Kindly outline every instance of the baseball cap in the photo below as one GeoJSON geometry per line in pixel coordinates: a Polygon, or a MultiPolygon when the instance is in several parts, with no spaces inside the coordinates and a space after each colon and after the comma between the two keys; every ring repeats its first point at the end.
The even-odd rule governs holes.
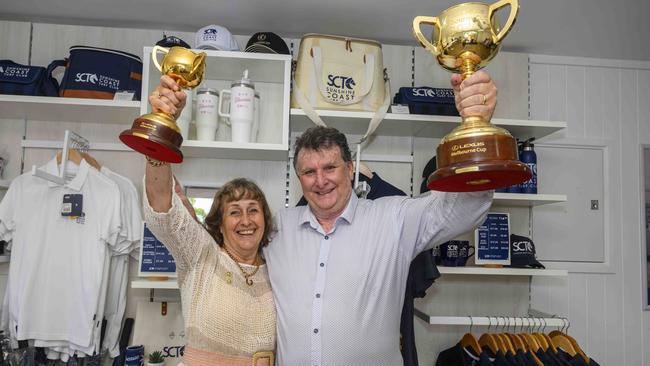
{"type": "Polygon", "coordinates": [[[511,263],[510,267],[521,268],[546,268],[535,258],[536,251],[533,243],[531,239],[526,237],[514,234],[510,234],[511,259],[511,263]]]}
{"type": "Polygon", "coordinates": [[[218,25],[208,25],[198,30],[195,37],[195,49],[207,49],[229,51],[239,51],[239,45],[228,29],[218,25]]]}
{"type": "Polygon", "coordinates": [[[168,36],[163,33],[163,38],[157,42],[156,43],[158,46],[170,48],[175,46],[187,48],[191,48],[190,45],[181,39],[175,36],[168,36]]]}
{"type": "Polygon", "coordinates": [[[420,189],[420,193],[424,193],[429,191],[428,187],[427,186],[427,180],[428,176],[432,174],[437,168],[437,165],[436,156],[433,156],[427,163],[424,168],[422,173],[422,177],[423,179],[421,183],[420,189]]]}
{"type": "Polygon", "coordinates": [[[289,48],[282,38],[273,32],[257,32],[248,41],[246,45],[245,52],[265,53],[286,54],[290,54],[289,48]]]}

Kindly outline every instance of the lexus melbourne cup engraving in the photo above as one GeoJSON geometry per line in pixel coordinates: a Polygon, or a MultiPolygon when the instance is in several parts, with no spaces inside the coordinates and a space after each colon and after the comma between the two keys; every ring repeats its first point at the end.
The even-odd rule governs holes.
{"type": "MultiPolygon", "coordinates": [[[[528,180],[531,176],[531,170],[518,160],[517,142],[507,130],[497,127],[480,117],[470,116],[463,118],[461,124],[444,137],[437,149],[437,170],[428,177],[427,187],[434,190],[457,192],[486,190],[510,186],[528,180]]],[[[462,74],[463,78],[469,77],[476,71],[486,66],[498,53],[502,40],[509,32],[517,17],[519,6],[518,0],[501,0],[491,5],[477,2],[463,3],[444,10],[438,17],[418,16],[413,19],[413,32],[420,44],[432,53],[442,67],[450,71],[462,74]],[[510,13],[504,27],[500,27],[495,16],[496,11],[510,4],[510,13]],[[432,25],[433,29],[431,42],[421,33],[420,24],[432,25]]]]}
{"type": "MultiPolygon", "coordinates": [[[[184,159],[180,147],[183,140],[180,129],[177,125],[173,116],[163,112],[146,113],[134,120],[131,129],[123,131],[119,137],[122,142],[134,150],[157,160],[173,163],[180,163],[184,159]]],[[[162,74],[167,75],[174,79],[181,88],[188,89],[194,88],[201,83],[205,70],[205,52],[197,53],[182,47],[173,47],[169,49],[157,46],[152,49],[152,59],[155,66],[162,74]],[[158,60],[158,53],[166,54],[160,64],[158,60]]]]}

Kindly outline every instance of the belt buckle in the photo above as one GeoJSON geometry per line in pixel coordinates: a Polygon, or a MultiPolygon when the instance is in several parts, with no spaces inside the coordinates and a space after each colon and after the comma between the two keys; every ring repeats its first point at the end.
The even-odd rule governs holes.
{"type": "Polygon", "coordinates": [[[268,358],[269,360],[269,366],[274,366],[274,355],[272,351],[258,351],[253,355],[252,366],[257,366],[258,359],[259,360],[268,358]]]}

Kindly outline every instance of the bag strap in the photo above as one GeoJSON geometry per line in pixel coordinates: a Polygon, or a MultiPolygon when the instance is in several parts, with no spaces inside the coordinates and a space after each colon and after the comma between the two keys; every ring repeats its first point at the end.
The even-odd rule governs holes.
{"type": "MultiPolygon", "coordinates": [[[[375,58],[373,54],[364,54],[364,84],[360,91],[360,93],[351,100],[345,101],[330,101],[331,103],[341,105],[348,105],[357,103],[363,99],[370,91],[373,85],[374,79],[374,75],[375,58]]],[[[314,66],[314,76],[319,89],[324,99],[327,99],[327,91],[322,79],[323,70],[322,63],[322,52],[320,47],[315,46],[311,48],[312,59],[314,66]]]]}
{"type": "MultiPolygon", "coordinates": [[[[383,103],[373,115],[370,121],[366,132],[359,142],[360,143],[364,142],[377,128],[383,119],[384,119],[390,105],[390,81],[385,68],[384,70],[384,76],[385,94],[383,103]]],[[[312,122],[319,126],[328,127],[311,105],[296,83],[294,83],[294,88],[293,95],[298,104],[312,122]]]]}

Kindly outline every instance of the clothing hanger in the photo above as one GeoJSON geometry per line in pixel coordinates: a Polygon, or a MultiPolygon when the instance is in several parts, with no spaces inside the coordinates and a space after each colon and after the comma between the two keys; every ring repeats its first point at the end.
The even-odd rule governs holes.
{"type": "Polygon", "coordinates": [[[501,330],[503,330],[500,335],[503,341],[507,351],[510,351],[513,355],[516,354],[516,350],[511,340],[508,336],[507,333],[507,329],[506,327],[508,319],[504,316],[503,316],[504,324],[504,328],[501,330]]]}
{"type": "MultiPolygon", "coordinates": [[[[546,339],[538,332],[533,332],[532,335],[539,344],[543,351],[547,351],[548,350],[550,346],[546,339]]],[[[541,320],[540,318],[539,328],[541,329],[541,320]]],[[[534,317],[535,321],[535,326],[537,323],[537,321],[534,317]]],[[[534,328],[533,331],[535,330],[534,328]]]]}
{"type": "MultiPolygon", "coordinates": [[[[69,149],[68,150],[68,154],[67,159],[77,165],[80,165],[83,158],[81,154],[77,149],[71,148],[69,149]]],[[[57,164],[61,164],[62,162],[62,157],[63,153],[60,151],[56,154],[57,164]]]]}
{"type": "Polygon", "coordinates": [[[569,340],[569,341],[575,350],[583,359],[589,365],[590,359],[586,354],[581,348],[577,342],[572,336],[568,335],[568,329],[570,325],[567,318],[562,319],[566,326],[566,331],[564,326],[559,330],[555,330],[549,333],[549,336],[553,339],[554,337],[559,335],[564,337],[569,340]]]}
{"type": "Polygon", "coordinates": [[[470,327],[469,332],[464,335],[463,336],[460,342],[461,346],[467,349],[474,351],[477,356],[481,354],[482,349],[478,341],[472,332],[473,324],[473,320],[472,316],[469,316],[470,320],[470,327]]]}
{"type": "Polygon", "coordinates": [[[486,333],[482,334],[479,338],[478,342],[481,347],[487,347],[495,356],[498,351],[499,351],[499,347],[496,341],[496,339],[493,335],[489,333],[492,325],[491,321],[491,317],[488,316],[489,324],[486,333]]]}
{"type": "Polygon", "coordinates": [[[506,331],[506,335],[510,340],[512,344],[514,347],[515,351],[526,351],[526,346],[516,333],[516,320],[514,321],[515,325],[513,329],[513,333],[509,332],[508,332],[510,325],[510,318],[508,318],[508,323],[506,331]]]}
{"type": "Polygon", "coordinates": [[[551,338],[551,342],[554,347],[559,348],[571,355],[571,356],[575,356],[577,353],[570,341],[564,336],[562,335],[557,335],[551,338]]]}
{"type": "Polygon", "coordinates": [[[557,351],[556,347],[552,341],[551,337],[547,334],[545,333],[546,325],[546,321],[544,318],[540,318],[540,319],[543,323],[543,327],[541,333],[540,332],[541,335],[546,341],[549,345],[549,347],[553,352],[557,353],[557,351]]]}
{"type": "Polygon", "coordinates": [[[81,155],[86,162],[93,167],[98,170],[101,170],[101,166],[96,159],[86,152],[81,152],[81,155]]]}
{"type": "MultiPolygon", "coordinates": [[[[531,350],[531,353],[535,354],[541,347],[533,335],[529,332],[523,332],[523,329],[521,335],[522,336],[529,349],[531,350]]],[[[526,317],[528,324],[527,328],[530,328],[527,330],[531,330],[530,327],[530,319],[526,317]]]]}

